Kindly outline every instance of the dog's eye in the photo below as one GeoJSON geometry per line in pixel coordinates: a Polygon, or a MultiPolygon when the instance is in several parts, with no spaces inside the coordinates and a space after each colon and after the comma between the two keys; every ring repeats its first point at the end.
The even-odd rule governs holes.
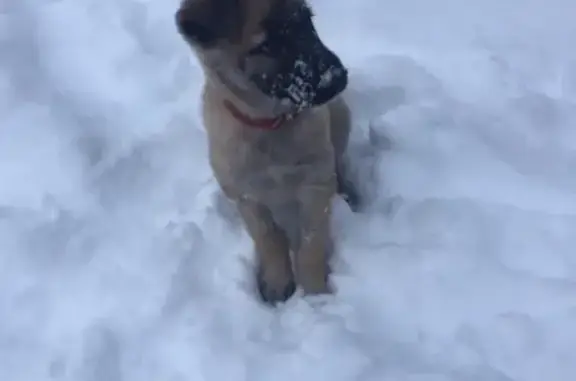
{"type": "Polygon", "coordinates": [[[264,41],[250,49],[247,54],[250,55],[270,55],[271,53],[271,47],[270,43],[266,40],[264,40],[264,41]]]}
{"type": "Polygon", "coordinates": [[[266,34],[265,32],[261,32],[252,36],[250,43],[250,50],[248,51],[248,55],[264,54],[268,52],[266,47],[267,39],[266,34]]]}
{"type": "Polygon", "coordinates": [[[266,32],[262,31],[262,32],[255,34],[251,39],[251,47],[247,54],[250,55],[269,55],[271,52],[271,45],[266,32]]]}
{"type": "Polygon", "coordinates": [[[262,44],[266,39],[266,33],[264,32],[260,32],[252,36],[251,41],[250,41],[252,46],[255,47],[262,44]]]}

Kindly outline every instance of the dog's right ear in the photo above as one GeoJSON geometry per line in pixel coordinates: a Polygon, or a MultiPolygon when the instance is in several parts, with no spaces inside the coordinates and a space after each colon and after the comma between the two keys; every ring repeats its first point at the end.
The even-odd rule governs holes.
{"type": "Polygon", "coordinates": [[[206,0],[184,0],[181,4],[175,15],[175,20],[178,31],[189,43],[197,45],[204,48],[208,47],[216,42],[219,37],[214,29],[209,27],[211,14],[210,1],[206,0]]]}
{"type": "Polygon", "coordinates": [[[241,36],[243,14],[240,0],[183,0],[175,16],[176,25],[180,34],[190,43],[198,46],[202,48],[208,48],[222,40],[226,40],[233,41],[241,36]]]}

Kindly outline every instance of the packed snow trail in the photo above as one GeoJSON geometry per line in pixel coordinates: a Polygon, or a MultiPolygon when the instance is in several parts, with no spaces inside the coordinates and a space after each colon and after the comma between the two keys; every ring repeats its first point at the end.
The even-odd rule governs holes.
{"type": "Polygon", "coordinates": [[[0,381],[179,381],[184,380],[309,381],[573,381],[576,377],[576,175],[576,66],[574,6],[569,0],[440,1],[313,0],[317,25],[324,39],[350,67],[351,81],[347,96],[356,114],[352,150],[366,190],[375,197],[368,213],[354,215],[339,201],[334,221],[339,252],[334,275],[336,295],[313,302],[297,296],[275,311],[261,305],[250,287],[251,243],[238,225],[222,217],[215,202],[216,187],[206,160],[205,136],[198,114],[198,97],[203,78],[195,60],[175,30],[172,17],[178,1],[61,0],[57,1],[10,0],[0,3],[0,381]]]}

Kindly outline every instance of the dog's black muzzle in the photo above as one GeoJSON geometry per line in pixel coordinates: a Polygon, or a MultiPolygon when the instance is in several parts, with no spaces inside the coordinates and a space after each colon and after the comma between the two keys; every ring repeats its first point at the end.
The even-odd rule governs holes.
{"type": "Polygon", "coordinates": [[[290,101],[296,109],[300,110],[305,108],[322,105],[328,102],[344,90],[348,83],[348,72],[337,55],[324,45],[313,28],[299,29],[291,33],[287,33],[279,38],[273,35],[250,53],[253,54],[265,54],[277,62],[277,69],[271,73],[259,73],[252,79],[259,89],[267,95],[276,99],[290,101]]]}
{"type": "Polygon", "coordinates": [[[337,56],[319,41],[318,43],[294,53],[294,55],[284,63],[283,67],[277,75],[278,87],[282,96],[287,97],[299,108],[325,104],[345,89],[348,82],[348,73],[337,56]]]}

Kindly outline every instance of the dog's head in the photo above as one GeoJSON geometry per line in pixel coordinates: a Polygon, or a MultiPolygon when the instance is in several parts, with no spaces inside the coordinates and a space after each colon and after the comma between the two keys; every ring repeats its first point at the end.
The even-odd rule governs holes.
{"type": "Polygon", "coordinates": [[[345,89],[348,82],[348,74],[340,59],[322,42],[314,26],[312,12],[305,0],[184,0],[176,14],[176,23],[179,32],[196,52],[207,67],[238,87],[252,86],[268,97],[281,102],[290,104],[291,108],[300,109],[325,104],[345,89]]]}

